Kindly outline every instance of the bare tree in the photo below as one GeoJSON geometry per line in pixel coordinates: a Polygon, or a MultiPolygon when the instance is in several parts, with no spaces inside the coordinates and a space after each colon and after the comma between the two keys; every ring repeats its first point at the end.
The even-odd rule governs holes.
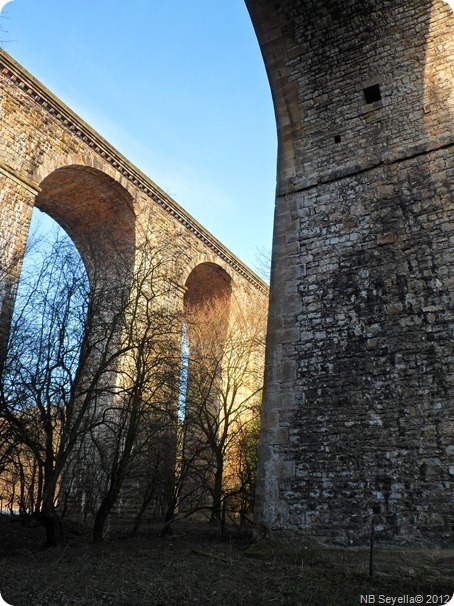
{"type": "Polygon", "coordinates": [[[271,251],[262,246],[257,248],[255,257],[254,268],[258,275],[263,279],[269,284],[270,280],[271,266],[271,251]]]}
{"type": "Polygon", "coordinates": [[[136,515],[136,530],[146,512],[159,495],[167,529],[177,515],[188,515],[199,509],[211,511],[212,519],[219,522],[228,501],[245,491],[245,435],[258,410],[261,390],[266,309],[250,300],[245,306],[217,298],[186,309],[185,323],[189,340],[184,412],[178,413],[178,393],[182,371],[180,361],[182,316],[175,299],[171,276],[175,275],[176,252],[169,243],[157,249],[149,240],[124,256],[118,250],[114,275],[89,267],[90,280],[71,242],[61,239],[43,253],[35,253],[35,263],[25,264],[9,334],[8,348],[0,376],[0,465],[8,471],[9,503],[23,514],[30,515],[45,527],[49,546],[63,542],[62,514],[69,511],[71,497],[78,491],[93,522],[93,540],[102,540],[108,515],[121,511],[121,502],[128,502],[136,515]]]}
{"type": "Polygon", "coordinates": [[[27,487],[35,494],[28,513],[32,514],[46,527],[48,544],[57,544],[62,538],[60,519],[55,510],[58,482],[68,455],[74,445],[82,417],[88,404],[75,406],[80,384],[81,371],[87,352],[86,334],[84,324],[88,309],[88,285],[84,268],[73,248],[63,239],[54,244],[50,255],[35,253],[35,262],[24,267],[9,336],[7,355],[2,370],[0,384],[0,412],[9,429],[10,445],[22,445],[18,463],[23,462],[24,452],[29,452],[38,466],[37,485],[27,487]]]}
{"type": "Polygon", "coordinates": [[[93,538],[97,542],[102,540],[105,523],[125,485],[135,484],[135,491],[142,494],[139,512],[143,515],[153,496],[157,484],[169,483],[175,463],[175,421],[177,413],[181,324],[181,313],[175,304],[170,281],[173,272],[175,259],[171,245],[156,251],[148,245],[136,252],[136,264],[129,291],[129,297],[122,309],[122,317],[118,346],[122,353],[116,372],[116,393],[103,413],[103,424],[91,432],[91,439],[95,447],[101,470],[101,480],[99,488],[99,503],[94,520],[93,538]],[[145,492],[140,486],[145,481],[145,492]]]}
{"type": "MultiPolygon", "coordinates": [[[[100,463],[93,476],[99,484],[93,494],[95,540],[101,540],[105,521],[117,499],[127,474],[131,473],[133,461],[144,463],[145,453],[152,450],[152,437],[163,448],[165,427],[176,410],[176,387],[178,380],[178,349],[172,341],[181,331],[169,291],[170,246],[161,252],[152,251],[148,242],[139,250],[134,251],[135,267],[130,268],[131,255],[117,254],[114,272],[109,276],[90,267],[90,284],[82,262],[69,240],[61,239],[41,254],[35,254],[35,263],[25,263],[10,331],[7,354],[0,377],[0,416],[10,471],[21,476],[14,484],[20,487],[18,500],[19,510],[32,516],[46,528],[48,545],[55,545],[64,541],[61,513],[65,511],[69,476],[78,471],[89,485],[86,454],[90,457],[88,465],[100,463]]],[[[165,462],[171,470],[172,455],[168,455],[165,462]]]]}
{"type": "Polygon", "coordinates": [[[165,536],[172,533],[172,527],[174,520],[188,517],[200,512],[204,512],[208,509],[206,501],[207,486],[211,483],[211,465],[202,465],[201,461],[206,458],[207,444],[197,425],[194,421],[194,417],[188,413],[183,413],[178,416],[176,428],[177,443],[175,467],[170,496],[167,503],[161,535],[165,536]]]}
{"type": "Polygon", "coordinates": [[[186,484],[191,487],[197,479],[203,478],[205,491],[210,495],[211,520],[219,523],[229,495],[237,493],[240,480],[238,476],[238,460],[240,444],[249,423],[258,416],[263,377],[264,342],[266,319],[266,309],[263,303],[248,301],[246,306],[235,300],[231,303],[223,298],[217,298],[196,305],[187,312],[186,319],[189,343],[188,380],[186,398],[186,417],[190,427],[189,452],[192,444],[197,445],[197,455],[192,463],[191,481],[186,484]]]}
{"type": "Polygon", "coordinates": [[[257,410],[252,414],[250,419],[241,429],[239,433],[233,458],[234,474],[231,486],[225,498],[223,512],[227,512],[227,507],[234,515],[237,514],[240,518],[240,525],[242,526],[246,523],[252,523],[252,516],[255,502],[256,476],[258,460],[258,451],[260,428],[259,403],[257,403],[257,410]]]}

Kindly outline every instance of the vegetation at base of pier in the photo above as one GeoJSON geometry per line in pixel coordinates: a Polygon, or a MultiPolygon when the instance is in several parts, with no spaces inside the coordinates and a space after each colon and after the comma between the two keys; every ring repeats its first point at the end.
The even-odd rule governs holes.
{"type": "MultiPolygon", "coordinates": [[[[169,534],[174,521],[197,513],[209,517],[220,527],[233,515],[246,524],[253,506],[259,409],[262,386],[266,308],[250,301],[244,306],[232,294],[230,287],[222,293],[198,290],[188,304],[183,299],[184,284],[177,290],[174,281],[183,252],[170,242],[157,248],[150,234],[144,233],[140,244],[109,249],[110,240],[87,244],[83,261],[67,236],[30,245],[30,258],[25,257],[19,287],[10,289],[9,313],[0,318],[5,337],[0,345],[0,508],[45,527],[48,547],[65,544],[63,519],[81,519],[92,531],[93,542],[102,542],[111,514],[124,517],[136,533],[146,517],[161,521],[163,534],[169,534]],[[112,258],[107,269],[93,260],[110,250],[112,258]],[[187,342],[182,352],[182,335],[185,331],[187,342]]],[[[21,267],[16,263],[6,276],[11,283],[21,267]]]]}

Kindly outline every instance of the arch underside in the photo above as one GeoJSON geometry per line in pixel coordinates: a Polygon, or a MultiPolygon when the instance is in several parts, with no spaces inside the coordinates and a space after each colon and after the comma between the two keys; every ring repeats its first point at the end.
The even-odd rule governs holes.
{"type": "Polygon", "coordinates": [[[60,168],[54,171],[41,182],[40,191],[35,200],[36,207],[50,216],[64,228],[78,249],[88,270],[100,265],[106,265],[105,271],[112,272],[108,265],[114,263],[115,258],[129,256],[128,262],[132,267],[135,244],[135,214],[131,195],[116,181],[101,171],[86,166],[74,165],[60,168]]]}
{"type": "Polygon", "coordinates": [[[210,262],[205,262],[198,265],[192,270],[187,279],[185,285],[186,289],[184,299],[185,305],[190,307],[199,304],[203,304],[217,298],[228,298],[232,290],[232,280],[228,273],[217,264],[210,262]]]}

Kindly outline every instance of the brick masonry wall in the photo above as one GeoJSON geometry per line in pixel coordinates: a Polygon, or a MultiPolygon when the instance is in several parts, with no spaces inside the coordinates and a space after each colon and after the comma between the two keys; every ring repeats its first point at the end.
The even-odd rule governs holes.
{"type": "Polygon", "coordinates": [[[272,2],[249,0],[248,5],[265,60],[275,103],[279,138],[278,191],[276,206],[266,380],[258,490],[258,523],[270,530],[292,532],[322,543],[347,545],[368,544],[372,514],[376,515],[377,541],[395,545],[451,545],[453,540],[454,420],[453,357],[454,211],[452,195],[453,171],[452,153],[454,113],[452,11],[445,2],[318,0],[272,2]]]}

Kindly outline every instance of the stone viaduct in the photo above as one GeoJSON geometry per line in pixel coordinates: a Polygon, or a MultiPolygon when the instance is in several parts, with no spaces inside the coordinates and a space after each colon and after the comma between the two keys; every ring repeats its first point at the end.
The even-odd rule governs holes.
{"type": "Polygon", "coordinates": [[[1,90],[0,175],[1,184],[0,211],[3,290],[2,313],[8,315],[8,281],[5,277],[24,252],[32,210],[35,206],[49,215],[65,229],[77,247],[88,269],[101,266],[107,277],[112,270],[113,251],[140,244],[146,233],[153,233],[153,243],[175,242],[181,252],[173,278],[176,298],[188,291],[188,296],[198,298],[228,287],[233,295],[245,303],[257,293],[266,300],[268,286],[172,199],[111,146],[6,53],[0,51],[1,90]]]}
{"type": "MultiPolygon", "coordinates": [[[[377,540],[391,545],[452,546],[453,532],[454,427],[453,344],[454,231],[452,189],[454,17],[448,3],[435,0],[245,0],[262,50],[274,100],[279,141],[277,189],[266,372],[257,499],[258,524],[267,531],[290,533],[325,544],[363,545],[369,542],[371,518],[375,516],[377,540]]],[[[161,229],[173,230],[192,253],[175,282],[184,284],[190,270],[200,266],[203,276],[229,272],[243,289],[263,288],[261,283],[188,215],[8,57],[2,54],[2,110],[1,173],[6,177],[1,201],[2,225],[24,237],[29,214],[34,203],[62,223],[76,243],[81,232],[95,237],[101,220],[115,239],[134,234],[134,221],[145,215],[161,229]],[[94,223],[86,221],[89,208],[94,223]]]]}
{"type": "Polygon", "coordinates": [[[275,105],[279,143],[276,205],[258,499],[258,521],[271,530],[297,533],[308,540],[341,545],[368,544],[372,514],[376,516],[376,540],[393,545],[452,545],[454,534],[453,496],[454,476],[454,220],[453,187],[454,49],[454,15],[448,3],[435,0],[246,0],[264,57],[275,105]]]}
{"type": "MultiPolygon", "coordinates": [[[[143,256],[145,248],[149,247],[148,263],[154,263],[157,255],[166,262],[170,258],[172,270],[170,292],[166,291],[164,304],[179,309],[192,309],[209,298],[221,297],[243,310],[248,307],[255,310],[259,304],[266,310],[269,287],[162,190],[130,163],[6,53],[0,51],[0,358],[4,355],[14,301],[15,290],[27,241],[32,210],[34,206],[45,212],[64,228],[76,246],[84,262],[90,281],[96,276],[96,288],[114,284],[117,278],[126,268],[127,276],[133,268],[147,263],[143,256]]],[[[88,468],[84,467],[76,481],[64,481],[74,487],[65,490],[65,507],[69,504],[73,518],[82,514],[86,486],[91,482],[88,468]]],[[[118,513],[126,520],[136,504],[128,492],[118,513]]],[[[182,347],[180,337],[174,347],[182,347]]]]}

